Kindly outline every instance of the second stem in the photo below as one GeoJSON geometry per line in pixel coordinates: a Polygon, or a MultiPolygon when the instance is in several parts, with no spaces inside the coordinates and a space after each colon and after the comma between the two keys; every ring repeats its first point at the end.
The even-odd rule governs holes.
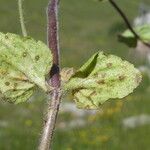
{"type": "Polygon", "coordinates": [[[50,86],[54,87],[54,89],[50,94],[51,98],[50,103],[48,107],[46,118],[45,120],[46,120],[43,130],[41,139],[39,147],[39,150],[47,150],[51,149],[52,139],[56,122],[57,116],[59,110],[60,100],[61,102],[60,84],[61,84],[60,80],[59,69],[60,71],[59,62],[59,51],[58,24],[58,10],[59,0],[51,0],[49,3],[47,12],[48,18],[48,35],[47,37],[48,45],[52,53],[53,57],[53,65],[50,72],[50,78],[48,82],[50,85],[50,86]]]}

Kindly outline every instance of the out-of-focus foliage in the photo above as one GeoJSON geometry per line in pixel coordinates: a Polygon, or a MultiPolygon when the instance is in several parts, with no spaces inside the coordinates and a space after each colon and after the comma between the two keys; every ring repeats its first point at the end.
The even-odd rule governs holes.
{"type": "MultiPolygon", "coordinates": [[[[136,47],[137,45],[138,40],[130,30],[129,29],[127,30],[120,35],[117,37],[119,37],[119,41],[124,43],[128,45],[130,47],[136,47]]],[[[142,25],[144,26],[139,26],[134,28],[135,31],[139,36],[143,42],[150,43],[150,25],[142,25]]]]}

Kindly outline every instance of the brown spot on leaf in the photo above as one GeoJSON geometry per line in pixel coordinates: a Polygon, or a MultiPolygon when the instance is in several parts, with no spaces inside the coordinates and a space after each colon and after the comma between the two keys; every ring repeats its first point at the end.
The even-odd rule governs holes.
{"type": "Polygon", "coordinates": [[[90,97],[96,94],[96,91],[92,91],[94,92],[90,93],[89,97],[90,95],[90,97]]]}
{"type": "Polygon", "coordinates": [[[137,75],[136,73],[136,77],[135,80],[138,85],[141,81],[142,79],[142,78],[140,73],[138,73],[137,75]]]}
{"type": "Polygon", "coordinates": [[[8,86],[11,84],[9,82],[5,82],[5,85],[8,86]]]}
{"type": "Polygon", "coordinates": [[[108,63],[107,66],[108,68],[112,67],[112,63],[108,63]]]}
{"type": "Polygon", "coordinates": [[[119,75],[119,80],[122,81],[126,78],[124,77],[126,76],[122,75],[120,77],[119,75]]]}
{"type": "Polygon", "coordinates": [[[2,69],[0,70],[0,74],[5,75],[7,74],[7,71],[2,69]]]}
{"type": "Polygon", "coordinates": [[[27,55],[27,53],[25,52],[23,52],[23,57],[26,57],[27,55]]]}
{"type": "Polygon", "coordinates": [[[35,55],[35,60],[38,61],[40,57],[39,56],[38,54],[36,57],[35,55]]]}
{"type": "Polygon", "coordinates": [[[72,91],[72,95],[74,95],[81,90],[85,88],[78,88],[73,90],[72,91]]]}
{"type": "Polygon", "coordinates": [[[8,39],[8,37],[9,36],[5,35],[5,39],[8,39]]]}
{"type": "Polygon", "coordinates": [[[105,84],[105,80],[100,80],[96,82],[99,84],[105,84]]]}
{"type": "Polygon", "coordinates": [[[88,105],[84,107],[87,109],[90,109],[90,106],[88,105]]]}

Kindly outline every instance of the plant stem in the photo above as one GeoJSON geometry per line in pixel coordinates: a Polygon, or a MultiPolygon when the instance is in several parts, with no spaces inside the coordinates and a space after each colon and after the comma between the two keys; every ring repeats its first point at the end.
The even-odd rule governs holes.
{"type": "Polygon", "coordinates": [[[59,0],[51,0],[48,5],[48,11],[47,9],[48,19],[48,38],[47,36],[48,45],[52,52],[53,56],[53,65],[50,74],[51,79],[47,82],[55,89],[50,93],[51,98],[50,103],[48,107],[46,119],[39,147],[39,150],[47,150],[51,149],[52,139],[55,127],[57,116],[59,110],[59,106],[61,101],[60,84],[61,84],[60,81],[59,69],[60,71],[59,64],[59,49],[58,30],[58,10],[59,0]]]}
{"type": "Polygon", "coordinates": [[[23,13],[23,9],[22,4],[23,0],[18,0],[18,4],[19,14],[20,21],[22,33],[25,38],[27,35],[27,33],[25,25],[23,13]]]}
{"type": "Polygon", "coordinates": [[[124,13],[115,2],[114,0],[109,0],[110,3],[120,15],[124,21],[128,29],[132,32],[136,39],[140,40],[143,44],[150,48],[150,44],[143,41],[142,39],[136,32],[133,28],[129,21],[127,17],[124,13]]]}

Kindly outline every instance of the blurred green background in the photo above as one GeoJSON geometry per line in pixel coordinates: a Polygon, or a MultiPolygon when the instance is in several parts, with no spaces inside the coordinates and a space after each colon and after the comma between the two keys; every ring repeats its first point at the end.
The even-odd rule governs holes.
{"type": "MultiPolygon", "coordinates": [[[[62,107],[59,115],[54,137],[53,148],[55,150],[150,150],[150,103],[149,98],[150,94],[150,82],[148,76],[144,73],[142,83],[138,89],[132,94],[122,100],[109,101],[102,106],[99,111],[82,111],[75,108],[71,102],[72,97],[64,98],[62,107]],[[139,120],[143,120],[142,124],[139,120]]],[[[61,0],[60,7],[60,37],[61,59],[61,66],[73,67],[77,68],[82,64],[95,52],[99,50],[103,50],[109,53],[115,54],[124,58],[135,64],[137,67],[146,63],[139,61],[129,54],[133,50],[122,44],[117,42],[117,34],[121,32],[126,28],[120,17],[108,2],[101,3],[96,0],[61,0]]],[[[33,150],[37,148],[41,131],[45,105],[48,103],[45,100],[47,97],[38,91],[33,98],[27,103],[16,105],[0,102],[0,150],[33,150]]],[[[28,34],[38,40],[38,39],[46,42],[46,10],[47,0],[24,0],[25,17],[28,34]]],[[[17,0],[0,0],[0,32],[11,32],[21,34],[17,6],[17,0]]],[[[139,6],[141,1],[150,6],[150,0],[116,0],[116,1],[128,16],[131,22],[138,14],[139,6]]]]}

